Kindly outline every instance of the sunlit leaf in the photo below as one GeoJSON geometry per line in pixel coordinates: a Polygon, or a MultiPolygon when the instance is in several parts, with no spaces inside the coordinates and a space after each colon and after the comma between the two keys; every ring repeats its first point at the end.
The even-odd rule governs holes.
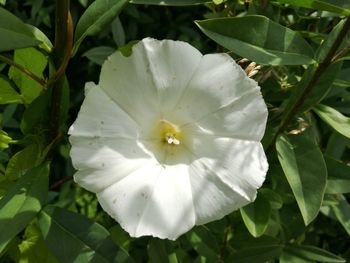
{"type": "Polygon", "coordinates": [[[338,111],[330,107],[325,105],[319,104],[313,108],[314,112],[325,122],[335,130],[341,134],[348,138],[350,138],[350,118],[347,117],[342,114],[338,111]]]}
{"type": "Polygon", "coordinates": [[[287,137],[284,135],[279,136],[276,143],[276,147],[279,160],[286,177],[293,192],[306,225],[313,221],[319,212],[326,186],[327,170],[321,151],[311,138],[309,138],[307,132],[300,133],[302,134],[287,137]]]}
{"type": "Polygon", "coordinates": [[[121,11],[128,0],[110,0],[112,1],[104,0],[96,0],[88,7],[78,21],[75,33],[74,40],[73,54],[75,54],[79,47],[82,41],[88,36],[92,36],[97,34],[100,32],[109,24],[116,18],[121,11]]]}
{"type": "Polygon", "coordinates": [[[220,18],[196,21],[196,23],[203,33],[224,47],[241,56],[247,58],[260,64],[275,65],[292,65],[311,64],[316,62],[313,59],[313,50],[305,40],[297,33],[270,20],[266,16],[251,16],[228,18],[220,18]]]}
{"type": "Polygon", "coordinates": [[[281,3],[290,4],[296,6],[314,9],[327,11],[341,14],[346,15],[350,15],[350,5],[348,1],[346,0],[279,0],[277,1],[281,3]]]}
{"type": "Polygon", "coordinates": [[[48,165],[44,164],[29,171],[12,187],[0,201],[0,252],[4,249],[14,236],[24,229],[27,224],[35,217],[40,210],[42,205],[46,200],[48,188],[48,174],[49,172],[48,165]]]}
{"type": "MultiPolygon", "coordinates": [[[[40,78],[43,78],[43,73],[45,69],[48,62],[48,58],[44,54],[33,48],[26,48],[24,49],[15,50],[14,57],[14,61],[18,64],[31,71],[35,75],[40,78]]],[[[15,67],[11,67],[9,71],[9,76],[15,83],[19,88],[24,99],[25,103],[30,104],[35,98],[39,96],[40,92],[43,90],[43,86],[21,71],[15,67]]]]}
{"type": "Polygon", "coordinates": [[[47,207],[40,213],[39,224],[45,240],[50,250],[57,258],[61,262],[76,262],[105,263],[113,262],[128,263],[134,262],[128,255],[128,254],[116,246],[112,240],[108,231],[102,226],[94,222],[79,214],[57,207],[47,207]]]}
{"type": "Polygon", "coordinates": [[[240,209],[241,214],[244,222],[247,228],[251,234],[255,237],[259,237],[264,234],[265,231],[267,227],[269,218],[270,216],[271,208],[268,200],[266,200],[263,196],[259,194],[256,200],[252,203],[240,209]]]}
{"type": "Polygon", "coordinates": [[[0,104],[18,103],[22,103],[22,99],[19,93],[13,88],[9,82],[9,81],[4,78],[0,77],[0,104]]]}
{"type": "Polygon", "coordinates": [[[305,260],[310,260],[320,262],[326,262],[341,263],[345,262],[345,260],[325,250],[312,246],[291,245],[287,245],[283,250],[290,254],[301,258],[305,260]]]}
{"type": "Polygon", "coordinates": [[[0,52],[2,52],[20,48],[23,48],[33,46],[37,46],[40,42],[34,38],[31,32],[25,24],[18,18],[8,11],[1,7],[0,8],[0,52]]]}

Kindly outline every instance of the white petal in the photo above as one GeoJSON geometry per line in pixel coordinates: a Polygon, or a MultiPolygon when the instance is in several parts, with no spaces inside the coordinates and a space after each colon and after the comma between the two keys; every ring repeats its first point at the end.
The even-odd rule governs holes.
{"type": "Polygon", "coordinates": [[[195,222],[195,217],[193,208],[191,188],[189,182],[187,165],[178,164],[173,166],[150,165],[136,171],[117,183],[97,194],[100,203],[104,210],[117,220],[125,230],[129,232],[131,236],[136,237],[150,235],[161,238],[175,239],[180,235],[192,228],[195,222]]]}
{"type": "Polygon", "coordinates": [[[191,164],[191,170],[190,175],[197,219],[196,223],[199,224],[220,218],[232,211],[254,200],[256,196],[256,191],[263,184],[268,166],[266,158],[260,142],[235,140],[231,138],[217,138],[210,136],[204,136],[194,139],[190,149],[197,159],[191,164]]]}
{"type": "Polygon", "coordinates": [[[97,192],[117,182],[135,170],[147,163],[155,163],[155,160],[134,140],[128,139],[106,138],[101,138],[97,137],[93,138],[71,136],[70,141],[72,145],[71,154],[74,167],[79,170],[74,177],[75,181],[90,191],[97,192]]]}
{"type": "Polygon", "coordinates": [[[251,92],[243,95],[239,98],[229,104],[225,105],[206,115],[194,122],[186,124],[180,127],[184,133],[191,134],[195,136],[202,134],[211,134],[216,136],[214,137],[230,137],[238,139],[260,141],[264,135],[267,118],[267,109],[259,91],[255,89],[251,92]]]}
{"type": "Polygon", "coordinates": [[[121,110],[117,104],[113,101],[97,86],[89,81],[86,85],[85,99],[81,107],[80,111],[76,120],[69,130],[69,135],[89,137],[108,137],[131,138],[137,138],[138,132],[138,128],[136,124],[125,112],[121,110]]]}
{"type": "Polygon", "coordinates": [[[183,94],[177,105],[173,111],[182,118],[186,116],[186,122],[192,122],[197,120],[236,100],[240,97],[247,93],[255,92],[259,92],[259,88],[254,80],[248,78],[243,70],[235,62],[228,54],[210,54],[202,57],[201,61],[186,90],[183,94]]]}
{"type": "Polygon", "coordinates": [[[148,38],[143,40],[149,63],[151,73],[158,91],[160,103],[160,107],[165,114],[172,110],[179,99],[182,93],[187,87],[202,58],[202,54],[195,48],[185,42],[179,41],[171,41],[167,40],[159,41],[148,38]]]}
{"type": "Polygon", "coordinates": [[[130,57],[124,57],[121,53],[117,52],[110,56],[107,61],[103,64],[99,85],[105,90],[114,101],[137,122],[143,126],[147,126],[147,122],[153,122],[155,118],[161,119],[160,110],[163,107],[167,108],[171,107],[188,83],[201,57],[200,52],[186,43],[166,40],[162,41],[158,41],[153,39],[145,39],[133,46],[133,51],[130,57]]]}

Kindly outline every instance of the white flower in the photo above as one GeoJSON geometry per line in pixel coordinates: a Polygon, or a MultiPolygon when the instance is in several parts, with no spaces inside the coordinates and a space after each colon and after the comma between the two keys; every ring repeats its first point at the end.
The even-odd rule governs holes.
{"type": "Polygon", "coordinates": [[[260,141],[264,133],[267,116],[267,109],[256,82],[246,76],[243,70],[226,54],[214,54],[204,55],[185,42],[167,40],[161,41],[147,38],[134,45],[132,55],[128,58],[117,52],[111,55],[103,65],[99,84],[86,83],[86,96],[77,119],[70,129],[71,154],[74,166],[78,170],[74,177],[75,181],[83,187],[95,193],[103,209],[134,237],[149,235],[161,238],[175,239],[196,225],[204,224],[222,217],[254,200],[258,189],[263,183],[268,166],[264,152],[260,141]]]}

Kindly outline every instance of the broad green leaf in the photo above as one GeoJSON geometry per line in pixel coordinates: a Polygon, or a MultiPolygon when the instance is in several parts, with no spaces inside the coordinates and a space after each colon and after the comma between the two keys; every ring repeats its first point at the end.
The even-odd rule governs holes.
{"type": "Polygon", "coordinates": [[[0,77],[0,104],[18,103],[22,103],[22,99],[19,93],[13,88],[9,82],[9,81],[4,78],[0,77]]]}
{"type": "Polygon", "coordinates": [[[309,138],[307,131],[300,134],[288,137],[284,135],[279,136],[276,143],[276,147],[279,161],[281,165],[290,186],[293,192],[304,220],[305,225],[307,225],[314,220],[318,213],[322,202],[326,186],[327,170],[321,151],[311,138],[309,138]]]}
{"type": "Polygon", "coordinates": [[[126,252],[117,247],[112,240],[108,231],[102,226],[94,222],[79,214],[60,208],[50,206],[41,211],[39,218],[39,225],[46,243],[50,250],[57,258],[61,262],[81,263],[86,262],[92,263],[115,262],[121,263],[128,262],[133,262],[126,252]]]}
{"type": "Polygon", "coordinates": [[[15,49],[36,46],[41,42],[35,39],[31,32],[23,22],[11,13],[0,6],[0,52],[8,51],[15,49]]]}
{"type": "Polygon", "coordinates": [[[116,18],[121,11],[128,0],[96,0],[89,6],[80,18],[77,24],[74,39],[73,55],[75,54],[79,47],[82,41],[88,36],[94,36],[100,32],[109,24],[116,18]]]}
{"type": "Polygon", "coordinates": [[[204,258],[205,258],[206,262],[214,262],[216,261],[219,248],[215,238],[205,227],[200,226],[192,230],[188,235],[188,239],[192,247],[196,250],[198,254],[204,258]]]}
{"type": "Polygon", "coordinates": [[[53,46],[53,45],[50,40],[41,30],[34,26],[29,24],[26,24],[29,29],[32,33],[35,38],[41,42],[39,45],[39,47],[46,51],[46,52],[51,53],[53,46]]]}
{"type": "Polygon", "coordinates": [[[12,138],[8,136],[8,135],[5,131],[1,130],[0,131],[0,151],[1,151],[8,148],[10,143],[13,142],[12,138]]]}
{"type": "Polygon", "coordinates": [[[297,6],[302,7],[314,9],[327,11],[341,14],[346,15],[350,15],[350,5],[349,1],[345,0],[278,0],[278,2],[297,6]]]}
{"type": "Polygon", "coordinates": [[[324,60],[331,49],[333,45],[339,34],[339,33],[342,29],[345,22],[345,20],[341,20],[333,29],[328,35],[316,51],[315,57],[318,62],[322,62],[324,60]]]}
{"type": "Polygon", "coordinates": [[[219,44],[237,54],[245,58],[247,58],[260,64],[273,65],[299,65],[316,63],[313,59],[314,54],[312,49],[306,41],[297,33],[270,20],[265,16],[251,16],[228,18],[219,18],[197,21],[196,23],[202,32],[219,44]]]}
{"type": "Polygon", "coordinates": [[[150,262],[155,263],[178,263],[177,259],[176,254],[171,242],[169,241],[162,240],[158,239],[151,239],[149,243],[147,248],[150,261],[150,262]]]}
{"type": "Polygon", "coordinates": [[[330,157],[325,156],[326,166],[327,164],[328,175],[326,191],[326,193],[332,194],[349,193],[350,193],[350,166],[347,165],[330,157]]]}
{"type": "Polygon", "coordinates": [[[130,3],[135,4],[155,5],[161,5],[168,6],[166,5],[173,6],[180,6],[195,5],[209,3],[212,1],[210,0],[130,0],[130,3]]]}
{"type": "Polygon", "coordinates": [[[36,224],[30,224],[25,230],[23,240],[18,247],[20,252],[20,256],[18,262],[19,263],[58,263],[57,259],[54,257],[48,249],[42,237],[40,230],[36,224]]]}
{"type": "Polygon", "coordinates": [[[270,205],[271,209],[276,210],[281,209],[283,205],[283,201],[281,197],[277,192],[272,190],[268,188],[261,188],[258,193],[262,195],[264,199],[268,200],[268,201],[270,205]]]}
{"type": "Polygon", "coordinates": [[[340,199],[338,203],[333,205],[325,206],[322,207],[321,210],[322,213],[331,218],[338,221],[343,227],[348,234],[349,236],[350,234],[350,205],[346,199],[343,195],[338,195],[338,199],[340,199]]]}
{"type": "Polygon", "coordinates": [[[99,46],[101,47],[95,47],[89,50],[82,54],[83,57],[86,57],[93,62],[99,65],[102,65],[103,63],[107,58],[109,56],[114,52],[116,51],[116,49],[111,47],[103,46],[99,46]]]}
{"type": "Polygon", "coordinates": [[[40,133],[44,130],[48,129],[47,127],[49,123],[50,115],[50,109],[51,89],[45,91],[30,104],[26,109],[23,115],[20,126],[21,130],[23,134],[33,134],[40,133]]]}
{"type": "Polygon", "coordinates": [[[267,261],[272,260],[279,257],[281,253],[283,247],[277,239],[270,237],[266,236],[262,236],[262,237],[254,239],[245,238],[238,240],[234,237],[232,245],[235,249],[237,244],[239,248],[238,251],[233,253],[228,257],[227,262],[242,263],[263,263],[267,261]]]}
{"type": "Polygon", "coordinates": [[[279,263],[310,263],[310,262],[308,259],[307,261],[305,260],[285,252],[282,252],[282,253],[279,259],[279,263]]]}
{"type": "Polygon", "coordinates": [[[318,261],[316,262],[342,263],[346,261],[340,257],[335,255],[328,251],[318,248],[319,247],[310,246],[302,245],[304,246],[298,245],[286,245],[284,249],[287,253],[301,258],[305,260],[318,261]]]}
{"type": "Polygon", "coordinates": [[[350,138],[350,118],[347,117],[342,114],[338,111],[330,107],[325,105],[319,104],[313,108],[313,111],[325,122],[335,130],[344,136],[348,138],[350,138]]]}
{"type": "Polygon", "coordinates": [[[265,231],[267,227],[268,223],[270,217],[271,209],[269,202],[269,201],[259,194],[256,200],[252,203],[240,209],[241,215],[244,222],[249,232],[255,237],[259,237],[264,234],[265,231]]]}
{"type": "MultiPolygon", "coordinates": [[[[29,70],[38,77],[43,78],[43,73],[45,69],[48,62],[48,58],[39,51],[33,48],[27,48],[15,50],[14,57],[14,61],[18,64],[29,70]]],[[[35,98],[39,96],[43,88],[42,86],[27,75],[22,72],[15,67],[11,67],[9,71],[9,76],[15,83],[19,88],[26,104],[30,104],[35,98]]]]}
{"type": "Polygon", "coordinates": [[[40,211],[42,204],[46,201],[48,189],[48,175],[49,171],[47,163],[34,168],[29,171],[14,185],[10,189],[0,201],[0,253],[11,240],[15,236],[26,227],[26,226],[36,215],[40,211]]]}
{"type": "Polygon", "coordinates": [[[112,23],[111,26],[113,38],[114,41],[118,47],[123,46],[126,44],[125,41],[125,32],[122,24],[119,18],[120,17],[116,17],[112,23]]]}
{"type": "Polygon", "coordinates": [[[13,155],[9,161],[7,167],[6,166],[5,177],[9,180],[14,181],[18,179],[26,173],[27,171],[35,166],[39,156],[39,148],[37,144],[31,144],[22,150],[13,155]]]}

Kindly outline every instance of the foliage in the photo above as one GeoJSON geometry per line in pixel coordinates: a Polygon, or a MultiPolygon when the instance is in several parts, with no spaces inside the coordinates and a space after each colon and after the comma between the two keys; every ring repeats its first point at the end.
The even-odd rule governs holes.
{"type": "Polygon", "coordinates": [[[52,1],[10,1],[0,0],[0,201],[0,262],[7,262],[270,262],[350,262],[350,150],[350,62],[350,5],[348,1],[314,0],[221,0],[157,1],[149,0],[75,1],[57,0],[56,4],[52,1]],[[175,241],[161,240],[152,237],[132,238],[98,206],[95,196],[79,187],[71,180],[74,173],[70,160],[67,130],[75,118],[83,98],[83,87],[86,81],[97,81],[101,64],[117,48],[127,55],[133,43],[145,37],[166,38],[187,41],[205,53],[226,52],[246,67],[253,61],[262,66],[253,78],[258,81],[269,110],[269,118],[263,143],[270,164],[267,178],[255,202],[217,221],[195,228],[175,241]],[[56,11],[59,19],[53,20],[56,11]]]}

